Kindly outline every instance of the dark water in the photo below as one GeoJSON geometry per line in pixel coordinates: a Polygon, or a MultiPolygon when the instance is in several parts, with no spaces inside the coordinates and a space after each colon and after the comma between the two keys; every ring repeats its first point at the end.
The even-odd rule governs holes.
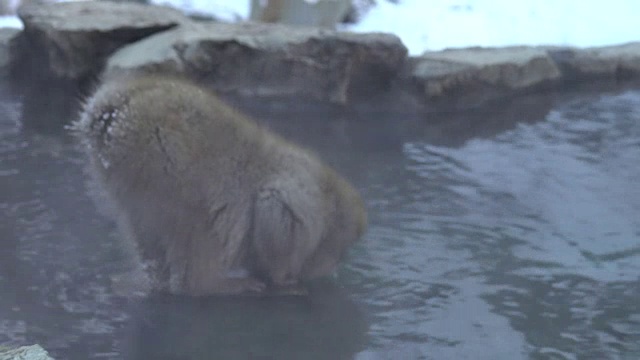
{"type": "Polygon", "coordinates": [[[84,192],[80,156],[59,126],[69,115],[43,100],[45,106],[26,109],[5,90],[0,91],[0,344],[40,343],[59,359],[585,359],[640,359],[640,90],[555,97],[526,98],[492,110],[416,117],[380,113],[367,116],[305,111],[263,113],[262,118],[280,132],[312,148],[354,182],[365,196],[370,212],[370,230],[361,244],[354,248],[335,280],[313,285],[309,298],[249,299],[189,299],[177,297],[157,297],[141,301],[129,301],[113,294],[110,278],[124,266],[113,225],[98,214],[84,192]]]}

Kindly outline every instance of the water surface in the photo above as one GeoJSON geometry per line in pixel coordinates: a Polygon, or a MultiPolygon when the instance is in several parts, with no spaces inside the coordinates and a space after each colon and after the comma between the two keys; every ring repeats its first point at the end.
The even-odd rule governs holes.
{"type": "Polygon", "coordinates": [[[514,103],[474,112],[411,116],[379,113],[363,114],[256,108],[245,104],[247,110],[281,133],[315,150],[360,188],[370,211],[370,228],[364,240],[354,248],[334,280],[314,284],[309,298],[265,299],[192,299],[166,296],[135,302],[118,297],[111,289],[110,277],[122,270],[124,257],[113,224],[99,215],[84,191],[81,156],[59,125],[71,118],[72,110],[54,111],[21,107],[21,100],[0,88],[0,279],[0,344],[40,343],[59,359],[205,359],[210,358],[321,359],[640,359],[640,181],[640,90],[572,95],[556,101],[551,97],[524,98],[514,103]]]}

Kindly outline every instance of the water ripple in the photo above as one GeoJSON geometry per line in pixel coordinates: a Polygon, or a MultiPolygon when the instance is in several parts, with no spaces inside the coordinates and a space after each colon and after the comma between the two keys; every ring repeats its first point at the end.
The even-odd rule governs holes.
{"type": "MultiPolygon", "coordinates": [[[[556,106],[537,121],[520,122],[518,111],[509,114],[515,119],[497,119],[496,123],[518,123],[501,133],[456,142],[457,146],[434,145],[432,135],[398,136],[378,148],[360,134],[372,134],[372,122],[349,124],[332,148],[322,136],[309,142],[325,144],[321,155],[338,164],[351,164],[356,186],[363,191],[370,213],[370,226],[366,238],[353,249],[338,275],[338,282],[350,296],[348,300],[331,292],[325,295],[326,306],[317,307],[317,298],[293,305],[285,302],[219,303],[224,311],[199,301],[174,300],[145,302],[141,317],[128,310],[111,290],[110,277],[118,274],[125,261],[111,223],[100,216],[84,192],[79,156],[66,137],[22,131],[19,121],[20,108],[12,101],[0,102],[0,136],[0,231],[5,249],[0,254],[0,342],[37,341],[61,358],[122,358],[124,342],[137,351],[185,351],[193,354],[195,342],[204,348],[221,339],[233,339],[219,351],[240,354],[248,348],[291,356],[318,339],[344,340],[342,358],[360,347],[360,332],[367,332],[368,340],[356,359],[405,358],[436,359],[583,359],[638,358],[640,351],[640,171],[640,91],[629,91],[621,94],[585,95],[556,106]],[[370,321],[364,330],[353,301],[370,321]],[[351,130],[359,141],[347,141],[351,130]],[[283,340],[295,335],[296,345],[283,340]],[[291,331],[291,320],[301,327],[291,331]],[[327,323],[323,315],[334,317],[327,323]]],[[[397,119],[379,119],[390,128],[397,129],[397,119]]],[[[499,113],[486,110],[474,119],[499,113]]]]}
{"type": "Polygon", "coordinates": [[[534,358],[580,358],[586,354],[600,358],[638,354],[638,308],[637,295],[640,266],[640,167],[636,166],[640,151],[640,92],[628,92],[620,95],[581,99],[556,107],[541,122],[519,125],[492,138],[472,139],[459,147],[437,146],[417,139],[404,143],[395,179],[391,186],[376,184],[378,191],[366,193],[373,196],[372,203],[384,199],[399,199],[393,203],[380,203],[372,209],[374,221],[365,245],[346,269],[363,278],[362,295],[375,310],[380,326],[373,329],[378,345],[384,349],[398,342],[413,344],[427,343],[436,354],[453,359],[460,349],[478,349],[489,358],[518,358],[528,354],[534,358]],[[515,330],[522,335],[504,345],[500,354],[477,328],[466,325],[475,321],[483,327],[497,323],[496,336],[506,336],[515,330]],[[441,327],[444,314],[449,324],[456,324],[458,333],[453,335],[441,327]],[[447,289],[443,298],[432,295],[439,286],[447,289]]]}

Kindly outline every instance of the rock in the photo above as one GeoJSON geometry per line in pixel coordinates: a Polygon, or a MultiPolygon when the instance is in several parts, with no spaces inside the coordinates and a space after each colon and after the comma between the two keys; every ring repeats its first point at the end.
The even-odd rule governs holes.
{"type": "Polygon", "coordinates": [[[640,42],[635,42],[621,45],[593,48],[582,49],[570,48],[555,48],[549,49],[550,56],[556,61],[563,72],[565,78],[569,81],[575,81],[593,78],[603,78],[613,80],[620,78],[636,77],[640,75],[640,42]]]}
{"type": "Polygon", "coordinates": [[[10,43],[22,30],[11,28],[0,28],[0,77],[2,78],[6,77],[9,73],[9,69],[11,60],[10,43]]]}
{"type": "Polygon", "coordinates": [[[188,19],[178,11],[169,8],[127,3],[121,3],[89,1],[80,1],[26,6],[20,9],[18,14],[24,24],[24,30],[18,39],[16,51],[21,55],[18,66],[26,64],[28,68],[22,71],[35,71],[56,78],[78,80],[98,72],[108,56],[121,46],[134,42],[152,34],[171,28],[188,19]]]}
{"type": "Polygon", "coordinates": [[[346,103],[354,97],[364,96],[387,89],[401,68],[408,50],[396,36],[382,33],[359,34],[314,28],[255,23],[232,24],[214,23],[190,23],[148,38],[125,47],[114,54],[107,63],[106,74],[134,71],[164,71],[182,73],[212,84],[218,91],[269,97],[300,96],[342,104],[346,103]]]}
{"type": "Polygon", "coordinates": [[[412,58],[408,63],[407,75],[413,85],[428,100],[440,100],[462,95],[471,103],[482,102],[508,94],[522,91],[558,81],[562,74],[545,49],[533,47],[507,47],[503,48],[474,48],[447,50],[436,52],[428,52],[419,57],[412,58]]]}
{"type": "Polygon", "coordinates": [[[475,72],[475,68],[468,64],[428,58],[411,58],[408,63],[410,76],[415,84],[422,86],[427,99],[446,95],[448,93],[459,89],[465,85],[465,83],[470,82],[475,72]]]}
{"type": "Polygon", "coordinates": [[[47,351],[40,346],[36,344],[37,345],[25,346],[15,349],[4,349],[0,348],[0,360],[53,360],[53,358],[48,355],[47,351]]]}

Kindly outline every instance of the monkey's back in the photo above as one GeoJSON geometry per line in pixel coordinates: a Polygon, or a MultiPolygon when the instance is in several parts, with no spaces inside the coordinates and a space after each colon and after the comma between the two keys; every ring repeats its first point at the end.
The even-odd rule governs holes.
{"type": "Polygon", "coordinates": [[[229,268],[243,250],[240,237],[249,226],[246,211],[263,174],[269,171],[270,163],[263,129],[222,102],[212,94],[186,81],[170,78],[142,77],[131,79],[118,79],[105,82],[87,102],[77,127],[83,133],[82,138],[88,146],[92,164],[90,172],[98,185],[114,203],[114,216],[135,241],[143,259],[152,262],[151,266],[158,267],[158,282],[183,282],[189,266],[199,266],[206,261],[212,268],[206,271],[223,271],[229,268]],[[219,219],[211,219],[224,206],[225,210],[219,219]],[[210,225],[213,220],[218,222],[212,235],[210,225]],[[208,258],[197,261],[205,253],[208,258]],[[218,240],[203,241],[205,237],[218,240]],[[169,263],[175,269],[166,269],[169,263]],[[191,259],[189,264],[181,259],[191,259]]]}

